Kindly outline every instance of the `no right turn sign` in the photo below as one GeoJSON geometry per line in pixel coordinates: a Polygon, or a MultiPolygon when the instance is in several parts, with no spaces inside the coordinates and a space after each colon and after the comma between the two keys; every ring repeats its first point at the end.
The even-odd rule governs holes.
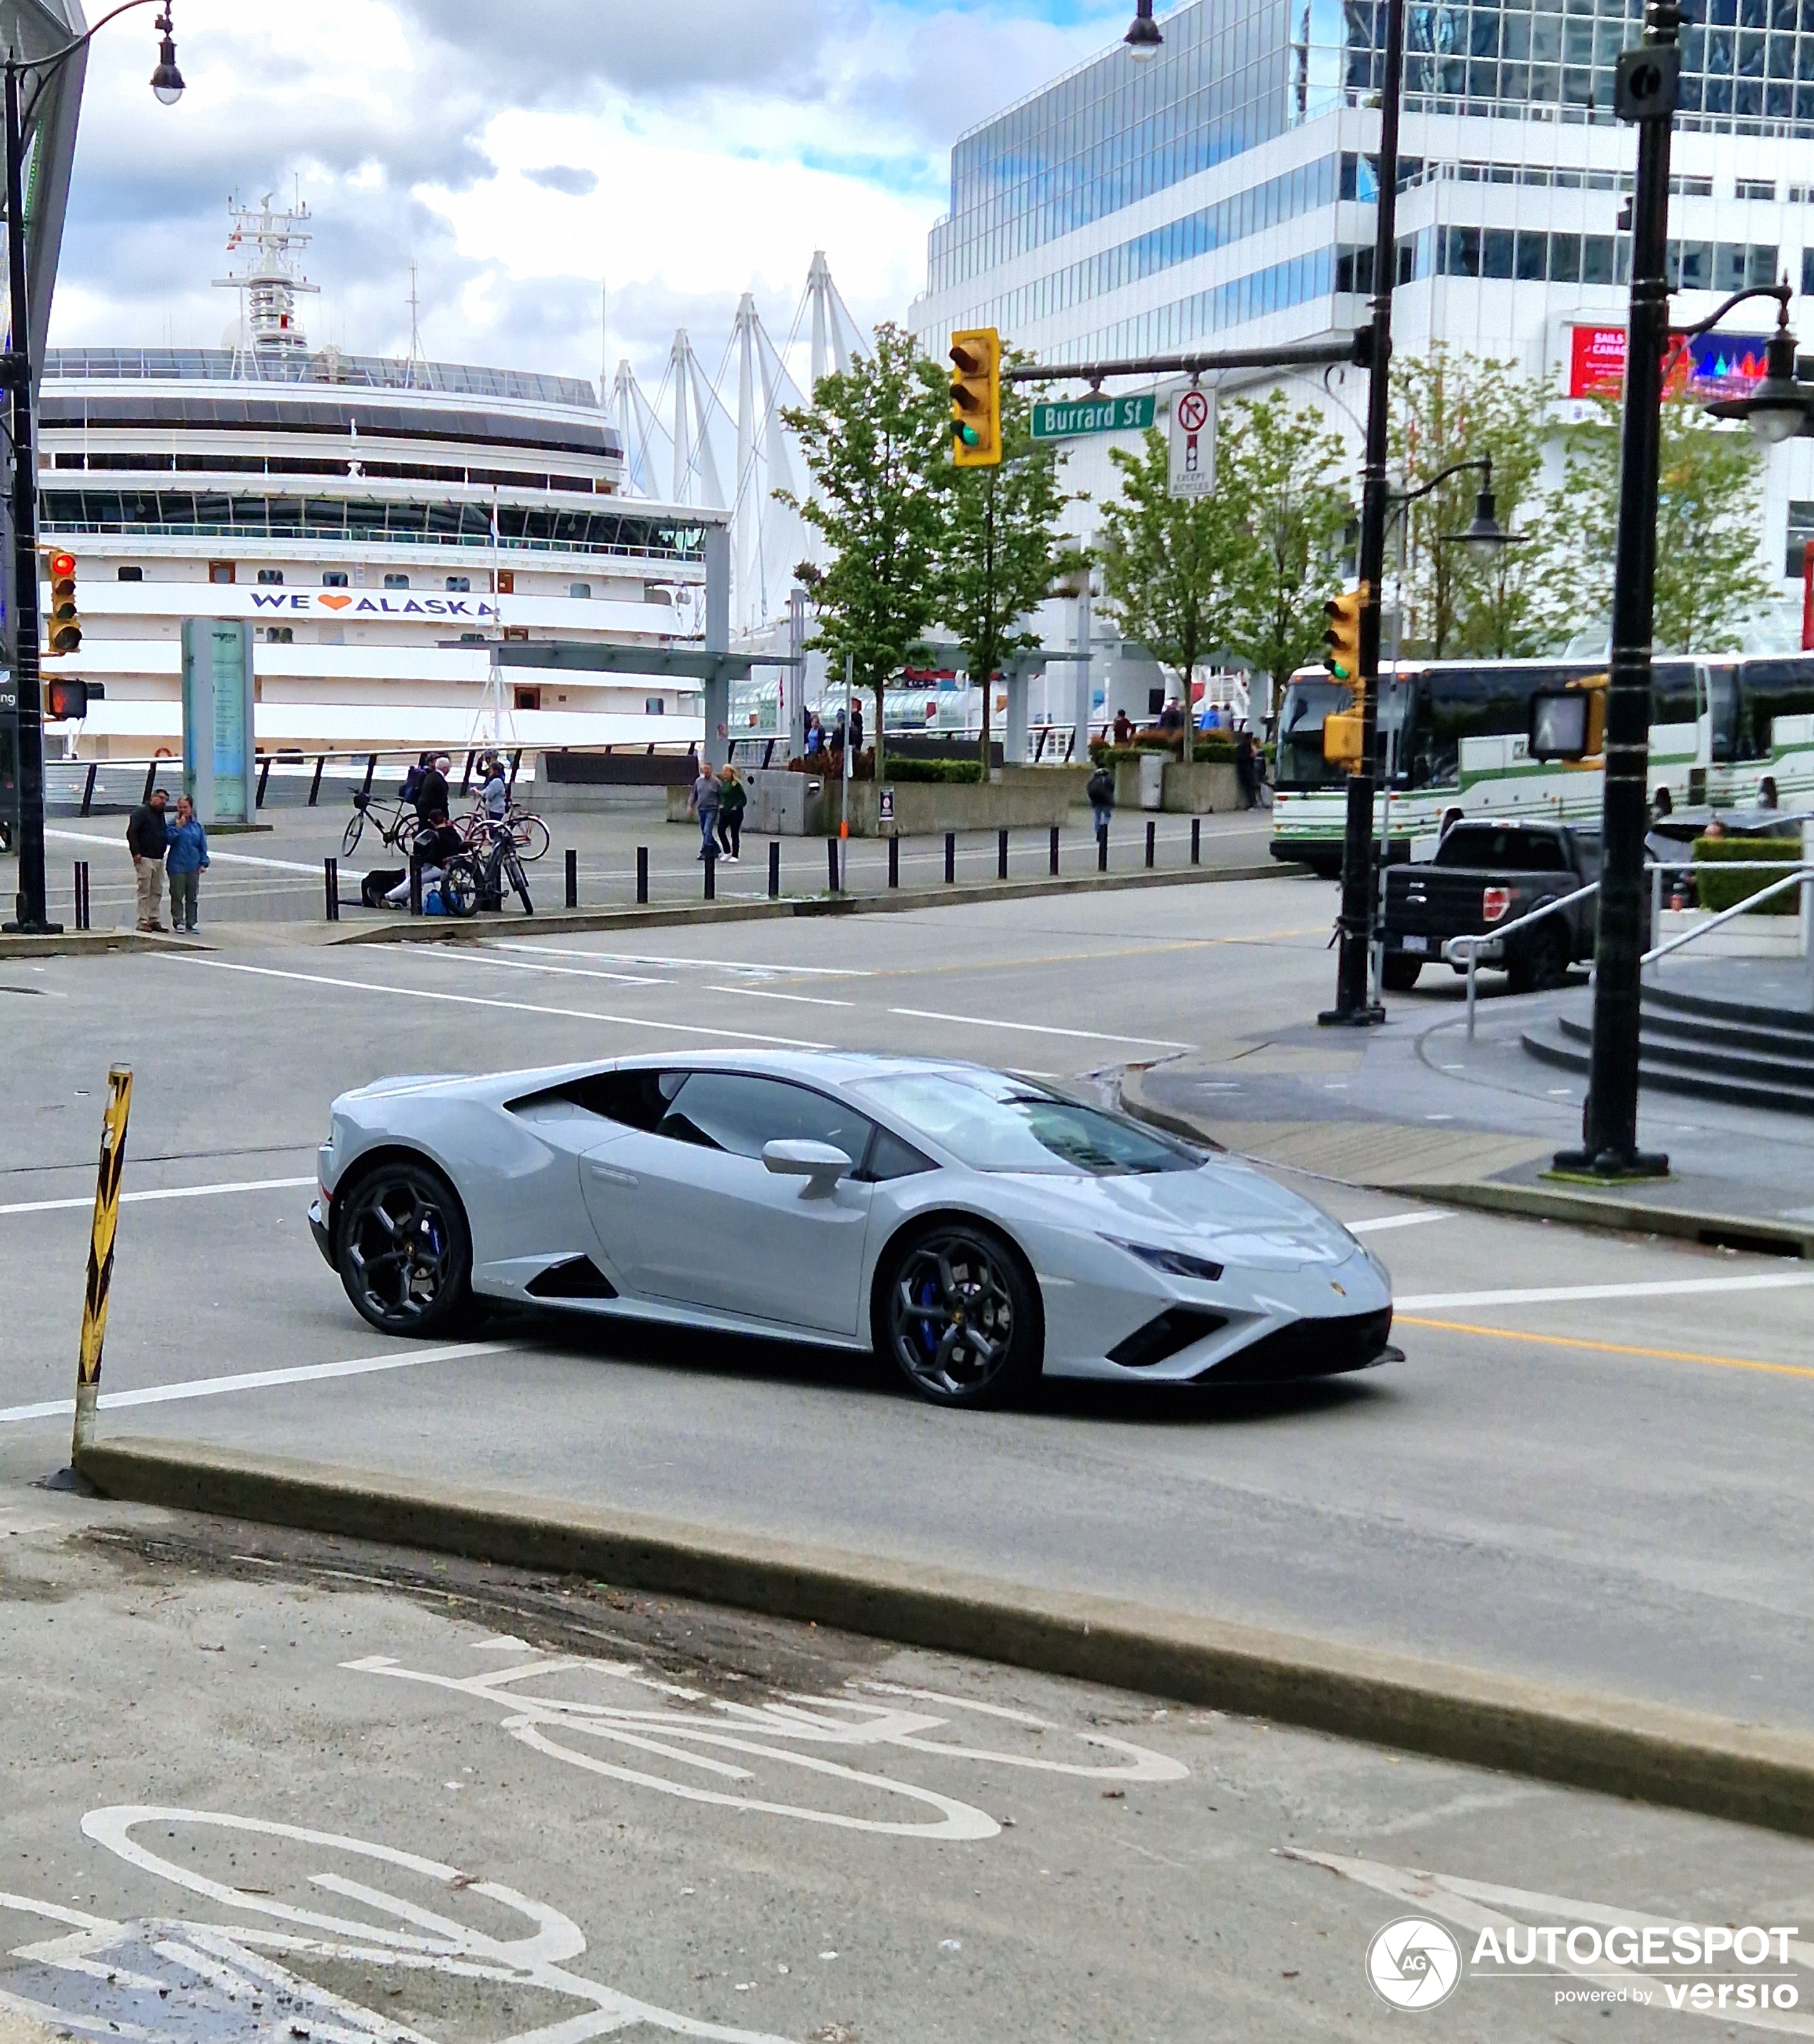
{"type": "Polygon", "coordinates": [[[1169,491],[1172,497],[1189,498],[1205,496],[1213,490],[1216,417],[1213,393],[1193,387],[1178,393],[1172,402],[1170,437],[1169,491]]]}

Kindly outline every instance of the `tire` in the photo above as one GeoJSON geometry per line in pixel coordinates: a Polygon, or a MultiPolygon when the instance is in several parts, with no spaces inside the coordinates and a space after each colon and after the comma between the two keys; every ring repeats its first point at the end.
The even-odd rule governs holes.
{"type": "Polygon", "coordinates": [[[510,835],[522,859],[532,863],[544,857],[550,848],[551,837],[545,824],[539,816],[525,813],[512,818],[509,826],[510,835]]]}
{"type": "Polygon", "coordinates": [[[519,899],[525,914],[532,915],[534,912],[522,866],[513,846],[505,845],[502,862],[504,876],[519,899]]]}
{"type": "Polygon", "coordinates": [[[398,822],[391,840],[396,849],[407,859],[412,855],[416,840],[422,828],[421,819],[413,815],[405,816],[398,822]]]}
{"type": "Polygon", "coordinates": [[[1382,973],[1383,986],[1388,992],[1406,993],[1414,989],[1418,981],[1424,961],[1400,954],[1387,953],[1384,958],[1382,973]]]}
{"type": "Polygon", "coordinates": [[[982,1224],[961,1218],[932,1223],[911,1235],[892,1251],[877,1278],[872,1302],[872,1336],[877,1354],[893,1363],[916,1395],[938,1405],[974,1408],[1001,1404],[1025,1393],[1040,1375],[1043,1338],[1036,1290],[1020,1259],[1001,1236],[982,1224]]]}
{"type": "Polygon", "coordinates": [[[350,1302],[369,1324],[390,1335],[426,1335],[445,1329],[469,1304],[471,1259],[470,1233],[456,1195],[440,1174],[419,1160],[400,1157],[378,1163],[335,1208],[335,1263],[350,1302]]]}
{"type": "Polygon", "coordinates": [[[362,836],[365,819],[363,809],[356,809],[346,825],[342,840],[342,857],[351,857],[355,851],[362,836]]]}
{"type": "Polygon", "coordinates": [[[1508,963],[1508,973],[1510,990],[1516,994],[1555,990],[1565,984],[1572,955],[1566,927],[1555,919],[1536,926],[1528,943],[1508,963]]]}
{"type": "Polygon", "coordinates": [[[465,918],[477,913],[481,890],[481,880],[476,861],[471,854],[459,854],[452,858],[444,870],[440,889],[444,909],[450,917],[465,918]]]}

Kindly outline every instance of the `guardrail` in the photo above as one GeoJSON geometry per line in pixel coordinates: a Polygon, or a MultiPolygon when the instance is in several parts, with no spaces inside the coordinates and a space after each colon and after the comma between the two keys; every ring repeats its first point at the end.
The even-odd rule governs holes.
{"type": "Polygon", "coordinates": [[[1451,964],[1457,962],[1459,947],[1468,946],[1466,959],[1466,1038],[1471,1043],[1475,1035],[1476,1003],[1476,976],[1481,951],[1489,946],[1497,950],[1506,937],[1539,922],[1599,891],[1600,882],[1596,881],[1562,897],[1556,898],[1491,932],[1453,937],[1444,942],[1441,955],[1451,964]]]}

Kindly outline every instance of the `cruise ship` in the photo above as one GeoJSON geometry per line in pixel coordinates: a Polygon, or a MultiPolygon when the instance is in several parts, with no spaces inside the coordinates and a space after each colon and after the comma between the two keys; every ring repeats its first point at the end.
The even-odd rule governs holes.
{"type": "Polygon", "coordinates": [[[84,719],[47,727],[67,758],[148,758],[181,748],[181,626],[189,617],[247,619],[254,625],[256,741],[267,751],[456,747],[496,736],[523,748],[690,744],[703,736],[698,685],[653,670],[590,673],[493,663],[498,640],[586,642],[651,651],[701,644],[707,527],[727,514],[628,497],[621,438],[589,381],[517,371],[359,355],[309,345],[299,312],[307,208],[234,207],[228,248],[239,263],[221,282],[240,294],[240,317],[218,348],[50,348],[40,385],[40,541],[75,556],[83,646],[46,670],[103,685],[84,719]]]}

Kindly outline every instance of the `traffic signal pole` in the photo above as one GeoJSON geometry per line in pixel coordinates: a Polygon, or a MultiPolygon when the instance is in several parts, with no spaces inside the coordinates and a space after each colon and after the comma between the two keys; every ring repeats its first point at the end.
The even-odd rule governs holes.
{"type": "Polygon", "coordinates": [[[18,811],[18,879],[15,918],[2,927],[9,932],[56,935],[62,928],[48,921],[44,832],[45,788],[37,548],[37,479],[24,221],[20,67],[9,60],[4,76],[5,170],[11,340],[10,349],[0,361],[0,378],[10,390],[13,444],[12,504],[13,556],[13,686],[17,710],[18,811]]]}
{"type": "Polygon", "coordinates": [[[1370,1001],[1368,983],[1377,883],[1374,813],[1380,778],[1379,660],[1386,530],[1390,507],[1388,478],[1391,297],[1396,279],[1396,199],[1405,35],[1405,0],[1387,0],[1370,332],[1370,382],[1358,567],[1362,602],[1359,650],[1362,755],[1347,786],[1340,909],[1336,1005],[1318,1017],[1326,1025],[1364,1027],[1384,1020],[1384,1008],[1370,1001]]]}

